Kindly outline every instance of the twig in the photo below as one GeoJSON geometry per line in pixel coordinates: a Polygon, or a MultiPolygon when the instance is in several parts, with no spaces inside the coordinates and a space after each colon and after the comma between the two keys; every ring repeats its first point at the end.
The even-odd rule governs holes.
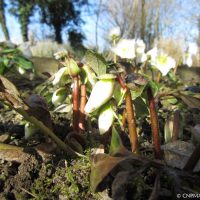
{"type": "Polygon", "coordinates": [[[80,157],[84,156],[74,151],[71,147],[66,144],[55,135],[52,130],[45,126],[43,123],[33,116],[28,115],[28,113],[22,109],[18,108],[14,108],[18,113],[22,115],[25,119],[26,120],[32,123],[41,130],[41,132],[48,136],[52,138],[58,146],[60,148],[68,155],[72,157],[76,156],[80,156],[82,156],[80,157]]]}

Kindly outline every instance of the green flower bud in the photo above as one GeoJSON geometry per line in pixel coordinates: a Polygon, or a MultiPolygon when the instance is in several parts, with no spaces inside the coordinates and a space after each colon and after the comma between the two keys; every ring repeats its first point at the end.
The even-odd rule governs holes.
{"type": "Polygon", "coordinates": [[[110,100],[113,94],[114,90],[115,83],[115,79],[111,78],[109,79],[102,79],[97,82],[94,86],[92,90],[91,94],[87,103],[84,110],[85,110],[85,113],[91,113],[99,108],[108,101],[110,100]]]}
{"type": "Polygon", "coordinates": [[[109,129],[112,125],[114,121],[114,112],[111,104],[109,103],[106,104],[101,108],[98,120],[98,125],[100,133],[101,134],[103,134],[109,130],[109,129]]]}
{"type": "Polygon", "coordinates": [[[59,69],[54,76],[54,79],[52,83],[54,84],[52,85],[54,85],[58,84],[61,80],[63,76],[69,73],[68,70],[68,68],[67,67],[63,67],[59,69]]]}
{"type": "Polygon", "coordinates": [[[67,96],[66,92],[66,88],[60,88],[56,90],[53,94],[52,98],[52,102],[54,105],[54,106],[58,107],[57,106],[61,105],[66,98],[67,96]]]}
{"type": "Polygon", "coordinates": [[[18,67],[18,72],[22,75],[24,75],[26,72],[26,70],[21,67],[18,67]]]}
{"type": "Polygon", "coordinates": [[[28,139],[34,134],[38,131],[38,129],[34,124],[27,122],[25,125],[25,139],[28,139]]]}
{"type": "Polygon", "coordinates": [[[81,71],[80,67],[77,65],[76,61],[71,58],[67,59],[62,63],[67,67],[68,67],[69,71],[69,75],[73,77],[78,75],[81,71]]]}

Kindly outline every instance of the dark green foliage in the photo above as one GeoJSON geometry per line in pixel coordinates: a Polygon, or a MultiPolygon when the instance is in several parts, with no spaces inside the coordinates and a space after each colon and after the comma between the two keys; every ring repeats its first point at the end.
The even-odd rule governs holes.
{"type": "Polygon", "coordinates": [[[33,71],[33,66],[32,62],[25,58],[19,50],[15,48],[12,48],[3,44],[0,44],[0,74],[2,75],[9,71],[12,67],[17,67],[21,68],[25,70],[29,70],[32,69],[33,71]]]}
{"type": "Polygon", "coordinates": [[[35,1],[33,0],[11,0],[12,6],[10,9],[10,12],[18,18],[19,20],[21,31],[22,37],[24,42],[27,41],[28,41],[28,26],[30,22],[30,17],[32,16],[35,3],[35,1]]]}
{"type": "Polygon", "coordinates": [[[6,24],[5,15],[5,11],[4,10],[5,4],[4,0],[0,0],[0,24],[6,40],[9,40],[9,34],[6,24]]]}
{"type": "Polygon", "coordinates": [[[95,52],[90,50],[91,51],[87,51],[84,58],[86,62],[95,72],[98,76],[105,74],[106,74],[106,71],[107,65],[106,61],[103,56],[95,52]]]}
{"type": "MultiPolygon", "coordinates": [[[[42,15],[41,21],[44,23],[53,27],[55,32],[55,39],[58,43],[62,43],[62,38],[61,33],[64,27],[66,26],[69,30],[73,30],[70,34],[69,36],[74,38],[74,35],[71,33],[74,33],[78,26],[83,22],[80,17],[80,7],[86,3],[86,1],[73,1],[59,0],[61,1],[53,0],[38,0],[38,3],[41,10],[41,17],[42,15]]],[[[76,39],[80,36],[79,41],[79,42],[82,41],[83,37],[84,36],[80,35],[76,35],[76,39]]],[[[76,33],[79,34],[81,33],[76,33]]]]}

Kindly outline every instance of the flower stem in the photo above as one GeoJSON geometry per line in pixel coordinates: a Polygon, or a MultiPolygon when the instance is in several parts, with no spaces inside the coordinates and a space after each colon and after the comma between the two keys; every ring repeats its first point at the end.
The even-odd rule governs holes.
{"type": "Polygon", "coordinates": [[[149,86],[147,89],[147,94],[149,103],[150,115],[151,125],[152,133],[152,137],[155,150],[155,156],[157,159],[161,159],[161,150],[159,134],[159,127],[157,114],[155,106],[155,103],[151,88],[149,86]]]}
{"type": "Polygon", "coordinates": [[[125,127],[127,119],[127,114],[126,109],[123,110],[122,119],[122,130],[125,130],[125,127]]]}
{"type": "Polygon", "coordinates": [[[126,103],[126,118],[128,125],[129,136],[130,138],[131,148],[132,152],[137,153],[139,153],[138,144],[138,140],[136,128],[136,121],[134,113],[132,99],[130,90],[126,85],[122,79],[123,78],[119,75],[117,75],[117,79],[122,88],[126,90],[125,105],[126,103]]]}
{"type": "Polygon", "coordinates": [[[162,73],[158,72],[156,80],[157,83],[159,83],[161,78],[161,74],[162,73]]]}
{"type": "Polygon", "coordinates": [[[138,146],[138,140],[136,128],[136,121],[133,109],[133,107],[131,93],[129,88],[127,88],[126,96],[125,100],[126,106],[127,115],[127,119],[129,134],[131,144],[131,148],[132,152],[137,153],[139,153],[138,146]]]}
{"type": "Polygon", "coordinates": [[[189,170],[193,170],[200,158],[200,143],[199,143],[194,150],[187,162],[183,169],[189,171],[189,170]]]}
{"type": "Polygon", "coordinates": [[[78,124],[79,122],[79,78],[80,77],[77,76],[73,77],[74,86],[73,87],[73,130],[76,132],[78,132],[79,128],[78,124]]]}
{"type": "Polygon", "coordinates": [[[82,134],[85,130],[85,115],[84,110],[86,103],[86,86],[87,85],[83,84],[81,86],[81,92],[80,103],[80,107],[79,122],[79,132],[82,132],[82,134]]]}

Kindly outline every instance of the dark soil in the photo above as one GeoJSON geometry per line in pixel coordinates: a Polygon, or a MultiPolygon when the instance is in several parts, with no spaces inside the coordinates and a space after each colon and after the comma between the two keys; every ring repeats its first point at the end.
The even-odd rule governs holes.
{"type": "MultiPolygon", "coordinates": [[[[44,141],[44,136],[39,132],[36,134],[28,141],[24,139],[24,123],[22,117],[14,111],[0,104],[0,138],[1,142],[18,146],[23,147],[25,154],[22,162],[16,161],[15,160],[9,161],[0,157],[0,200],[24,200],[31,199],[50,200],[59,199],[66,200],[70,199],[74,200],[83,199],[98,199],[97,196],[90,192],[89,183],[90,166],[89,159],[75,159],[71,160],[63,155],[61,151],[56,154],[49,154],[44,160],[33,147],[44,141]]],[[[53,128],[58,137],[64,140],[66,136],[71,130],[69,121],[65,116],[65,114],[54,114],[52,112],[53,128]]],[[[25,95],[32,90],[32,86],[24,84],[21,87],[21,91],[25,95]]]]}

